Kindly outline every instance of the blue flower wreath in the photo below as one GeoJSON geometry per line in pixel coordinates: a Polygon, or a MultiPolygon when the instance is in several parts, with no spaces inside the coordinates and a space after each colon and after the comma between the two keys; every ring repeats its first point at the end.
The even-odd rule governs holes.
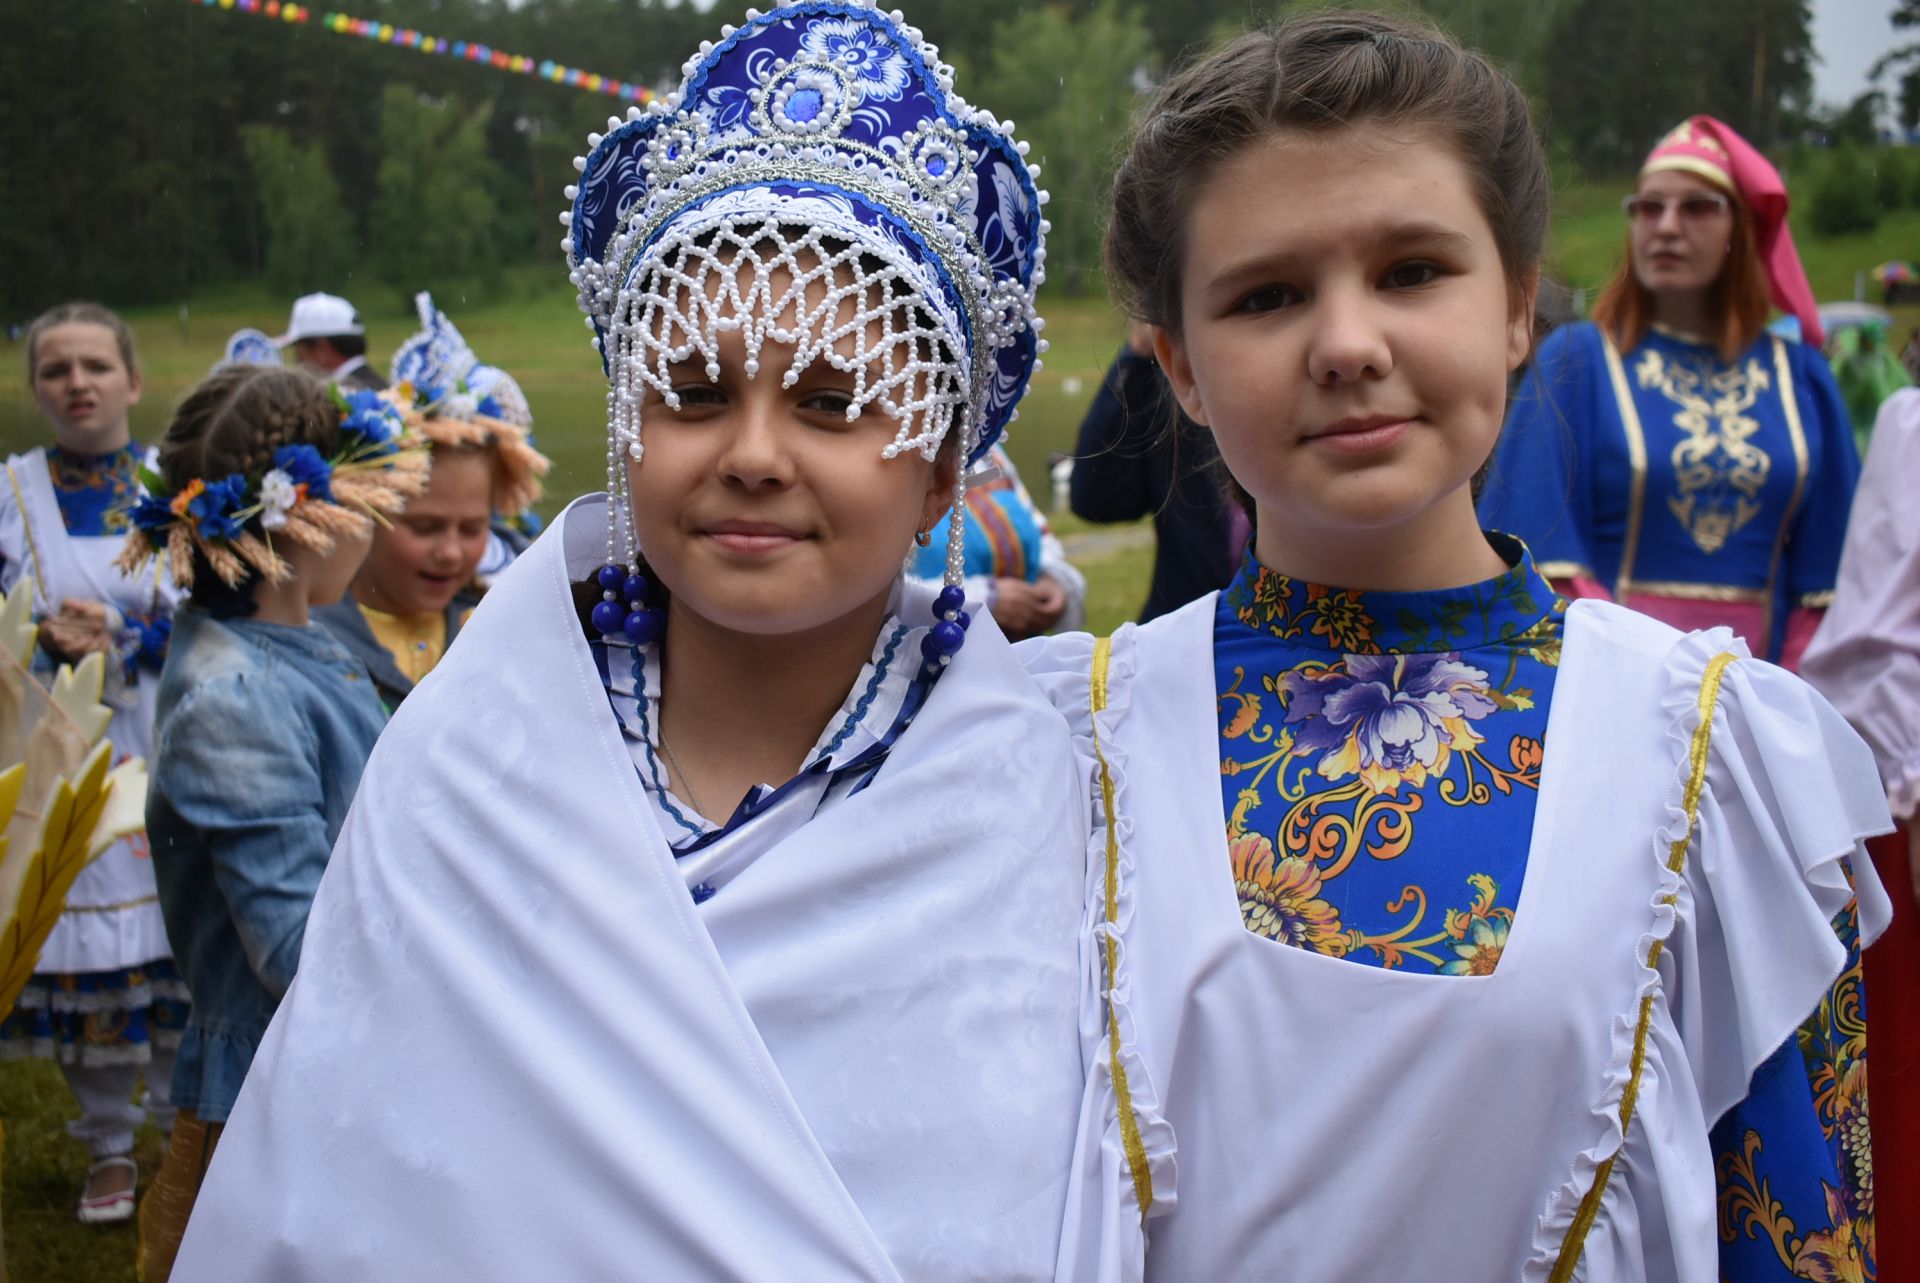
{"type": "Polygon", "coordinates": [[[398,440],[405,427],[405,421],[399,409],[376,392],[363,390],[349,393],[334,385],[335,398],[341,412],[340,429],[346,440],[346,456],[354,458],[369,458],[392,453],[398,449],[398,440]]]}
{"type": "Polygon", "coordinates": [[[275,467],[286,474],[293,484],[304,487],[306,497],[332,502],[334,498],[331,486],[333,467],[311,444],[300,444],[280,447],[275,454],[275,467]]]}
{"type": "Polygon", "coordinates": [[[241,533],[245,520],[239,513],[248,506],[245,477],[237,472],[222,480],[206,482],[203,490],[187,503],[187,513],[198,520],[198,533],[205,539],[232,539],[241,533]]]}

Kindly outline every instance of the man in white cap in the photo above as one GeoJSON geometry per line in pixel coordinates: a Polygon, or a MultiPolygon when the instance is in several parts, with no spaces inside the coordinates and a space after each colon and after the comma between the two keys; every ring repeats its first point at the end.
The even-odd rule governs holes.
{"type": "Polygon", "coordinates": [[[291,346],[299,364],[326,379],[352,389],[378,390],[387,386],[387,380],[366,361],[365,327],[355,307],[343,297],[315,292],[298,298],[293,305],[288,332],[273,341],[283,348],[291,346]]]}

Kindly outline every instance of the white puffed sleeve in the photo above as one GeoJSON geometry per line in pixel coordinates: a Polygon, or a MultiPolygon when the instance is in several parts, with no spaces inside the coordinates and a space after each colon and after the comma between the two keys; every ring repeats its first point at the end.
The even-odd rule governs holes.
{"type": "Polygon", "coordinates": [[[1894,814],[1905,819],[1920,806],[1920,505],[1913,501],[1914,481],[1920,477],[1920,388],[1898,391],[1882,405],[1851,514],[1834,599],[1801,664],[1801,673],[1832,702],[1869,743],[1894,814]]]}

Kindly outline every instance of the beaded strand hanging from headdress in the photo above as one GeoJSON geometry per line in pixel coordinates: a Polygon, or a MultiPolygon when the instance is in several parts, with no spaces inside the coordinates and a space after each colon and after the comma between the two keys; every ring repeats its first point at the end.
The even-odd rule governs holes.
{"type": "Polygon", "coordinates": [[[643,459],[642,403],[649,388],[677,409],[669,367],[700,357],[717,380],[719,332],[738,329],[745,344],[747,377],[757,377],[764,343],[771,338],[796,352],[782,379],[790,387],[813,360],[825,360],[856,378],[848,418],[874,405],[900,425],[884,457],[912,449],[933,460],[950,430],[961,431],[946,580],[923,651],[931,668],[948,663],[963,638],[964,478],[1010,423],[1045,346],[1033,296],[1044,277],[1045,196],[1010,125],[965,103],[935,48],[901,18],[855,0],[832,0],[748,13],[686,63],[680,89],[592,136],[562,220],[572,279],[608,375],[608,554],[594,626],[644,644],[664,626],[641,573],[622,459],[643,459]]]}

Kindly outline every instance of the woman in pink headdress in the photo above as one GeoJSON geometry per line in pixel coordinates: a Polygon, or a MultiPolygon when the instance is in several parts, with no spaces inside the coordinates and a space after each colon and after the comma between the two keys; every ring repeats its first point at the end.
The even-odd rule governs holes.
{"type": "MultiPolygon", "coordinates": [[[[1627,260],[1596,302],[1591,322],[1567,326],[1545,339],[1512,404],[1479,506],[1482,525],[1522,537],[1545,574],[1568,596],[1608,596],[1683,629],[1730,628],[1754,655],[1794,668],[1832,597],[1859,464],[1843,402],[1819,346],[1823,332],[1786,222],[1787,194],[1779,172],[1734,130],[1709,116],[1694,116],[1655,146],[1623,205],[1629,225],[1627,260]],[[1773,307],[1799,320],[1803,343],[1766,332],[1773,307]]],[[[1722,1278],[1734,1281],[1803,1277],[1862,1280],[1876,1278],[1873,1174],[1867,1136],[1866,1011],[1855,904],[1832,921],[1847,950],[1846,965],[1798,1033],[1755,1073],[1748,1098],[1717,1122],[1713,1136],[1719,1191],[1722,1278]]]]}
{"type": "Polygon", "coordinates": [[[1824,336],[1786,220],[1788,197],[1779,172],[1731,128],[1710,117],[1696,115],[1655,146],[1624,206],[1629,225],[1627,259],[1593,306],[1593,322],[1568,326],[1547,338],[1513,403],[1479,508],[1484,525],[1522,536],[1547,574],[1582,595],[1605,594],[1684,629],[1730,626],[1759,657],[1794,667],[1832,594],[1858,463],[1842,399],[1820,349],[1824,336]],[[1803,343],[1765,332],[1771,306],[1799,320],[1803,343]]]}

